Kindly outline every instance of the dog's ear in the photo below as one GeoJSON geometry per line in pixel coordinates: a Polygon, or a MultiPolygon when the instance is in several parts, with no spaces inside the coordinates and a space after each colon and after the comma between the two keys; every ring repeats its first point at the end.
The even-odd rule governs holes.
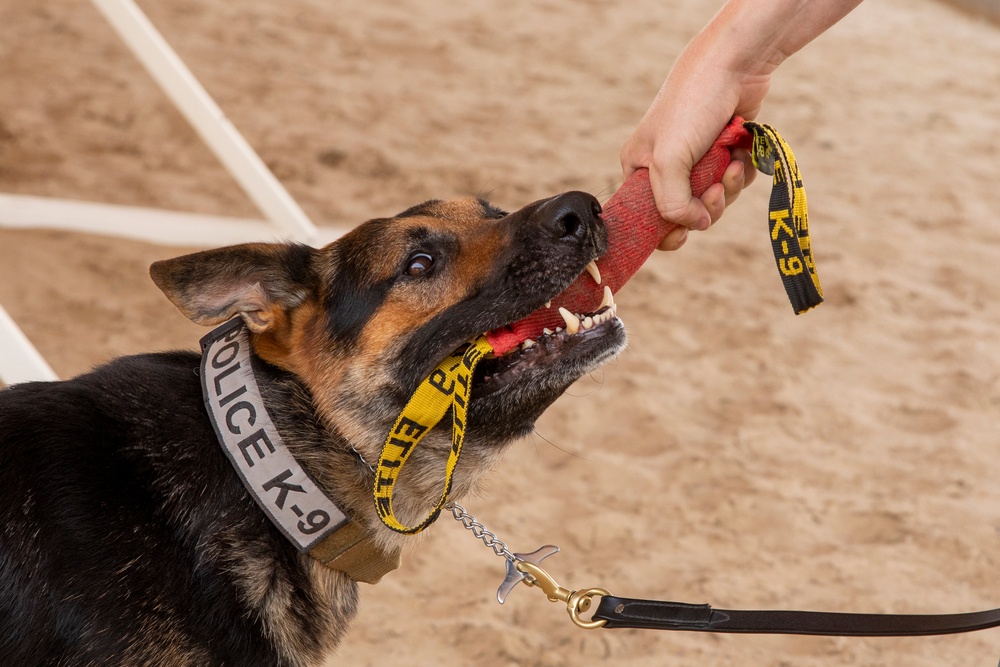
{"type": "Polygon", "coordinates": [[[221,323],[239,314],[253,332],[262,333],[273,327],[281,313],[289,311],[302,304],[316,290],[311,267],[312,247],[295,244],[271,244],[259,243],[240,245],[205,251],[153,263],[149,270],[154,282],[180,311],[196,323],[209,326],[221,323]]]}

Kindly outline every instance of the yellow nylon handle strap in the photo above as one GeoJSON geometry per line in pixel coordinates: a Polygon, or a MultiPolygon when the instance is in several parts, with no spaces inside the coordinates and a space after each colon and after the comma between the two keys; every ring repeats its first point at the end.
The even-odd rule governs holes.
{"type": "Polygon", "coordinates": [[[754,135],[752,157],[755,168],[774,177],[769,205],[769,224],[772,248],[785,290],[797,315],[823,302],[822,290],[816,270],[809,231],[807,202],[801,176],[793,153],[781,136],[771,126],[747,121],[744,125],[754,135]]]}
{"type": "Polygon", "coordinates": [[[472,376],[476,365],[492,348],[484,336],[479,336],[465,347],[446,358],[420,385],[409,401],[390,432],[384,446],[377,466],[373,491],[376,509],[381,520],[388,528],[404,534],[413,534],[419,532],[436,520],[451,491],[453,472],[460,456],[465,432],[466,412],[469,400],[472,376]],[[452,408],[452,445],[446,465],[444,487],[440,499],[428,515],[414,526],[406,526],[399,521],[393,512],[392,499],[398,477],[408,459],[420,441],[444,416],[452,408]]]}

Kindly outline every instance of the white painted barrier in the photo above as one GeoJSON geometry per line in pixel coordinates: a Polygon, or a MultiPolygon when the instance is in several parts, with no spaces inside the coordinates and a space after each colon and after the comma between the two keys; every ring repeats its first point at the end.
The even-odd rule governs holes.
{"type": "Polygon", "coordinates": [[[105,17],[167,95],[260,210],[290,239],[311,243],[316,235],[315,227],[305,214],[229,120],[144,14],[132,0],[91,0],[105,17]]]}
{"type": "MultiPolygon", "coordinates": [[[[114,235],[173,245],[208,246],[255,240],[282,238],[313,244],[324,243],[340,235],[340,230],[318,230],[271,172],[140,9],[132,0],[91,0],[121,38],[271,224],[253,221],[161,211],[131,207],[117,207],[0,194],[0,225],[16,227],[45,227],[114,235]]],[[[7,313],[0,306],[0,382],[8,384],[30,380],[55,380],[57,376],[7,313]]]]}
{"type": "Polygon", "coordinates": [[[57,375],[21,331],[14,321],[0,305],[0,378],[7,385],[34,380],[58,380],[57,375]]]}
{"type": "MultiPolygon", "coordinates": [[[[44,228],[113,236],[170,246],[210,247],[256,241],[272,241],[288,237],[273,225],[263,220],[259,220],[189,213],[150,208],[0,193],[0,227],[25,229],[44,228]]],[[[312,241],[317,245],[324,245],[344,234],[348,230],[332,227],[319,227],[312,241]]]]}

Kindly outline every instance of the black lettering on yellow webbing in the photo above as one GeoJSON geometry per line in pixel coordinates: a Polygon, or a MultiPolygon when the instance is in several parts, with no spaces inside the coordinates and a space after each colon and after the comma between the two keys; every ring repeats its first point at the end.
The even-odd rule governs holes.
{"type": "Polygon", "coordinates": [[[809,228],[807,202],[801,176],[793,153],[778,133],[771,126],[747,121],[744,125],[753,135],[752,157],[754,165],[759,171],[773,176],[771,196],[769,203],[769,227],[773,254],[786,292],[796,314],[804,312],[824,301],[813,257],[809,228]]]}
{"type": "MultiPolygon", "coordinates": [[[[447,358],[419,385],[388,435],[378,462],[373,487],[374,504],[381,521],[392,530],[407,534],[418,533],[437,519],[451,491],[453,473],[460,455],[465,433],[466,414],[473,370],[482,357],[492,349],[484,336],[480,336],[447,358]],[[400,472],[422,438],[441,421],[450,408],[452,412],[452,445],[446,465],[444,487],[440,498],[434,508],[415,526],[405,526],[395,516],[392,500],[400,472]]],[[[775,260],[785,288],[796,315],[822,303],[822,292],[813,260],[805,192],[794,156],[784,141],[772,127],[747,121],[744,125],[753,135],[752,155],[754,167],[774,177],[769,205],[769,228],[775,260]]]]}
{"type": "Polygon", "coordinates": [[[407,534],[418,533],[437,519],[451,491],[454,470],[460,456],[465,433],[466,412],[470,396],[472,374],[478,362],[492,349],[484,336],[479,336],[464,347],[443,360],[413,394],[388,435],[377,466],[373,491],[376,510],[383,523],[392,530],[407,534]],[[433,509],[415,526],[406,526],[399,521],[393,512],[392,499],[398,477],[407,460],[424,435],[440,422],[450,408],[452,412],[452,445],[446,465],[442,495],[433,509]]]}

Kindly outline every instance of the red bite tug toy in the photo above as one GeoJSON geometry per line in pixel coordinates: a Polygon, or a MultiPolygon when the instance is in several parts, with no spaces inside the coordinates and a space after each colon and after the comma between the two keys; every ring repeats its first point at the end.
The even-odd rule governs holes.
{"type": "MultiPolygon", "coordinates": [[[[600,285],[586,271],[551,303],[551,307],[542,307],[527,317],[506,327],[488,332],[487,339],[497,356],[515,349],[528,339],[538,338],[545,328],[555,329],[567,325],[558,309],[564,308],[571,313],[592,313],[601,307],[605,285],[615,294],[634,275],[668,233],[677,226],[662,220],[655,206],[647,170],[641,168],[631,176],[603,207],[602,218],[608,230],[608,252],[596,262],[602,281],[600,285]]],[[[751,148],[752,135],[743,125],[743,118],[736,117],[726,127],[705,156],[695,165],[691,175],[691,186],[694,196],[700,196],[712,184],[720,181],[730,162],[730,151],[735,148],[751,148]]]]}

